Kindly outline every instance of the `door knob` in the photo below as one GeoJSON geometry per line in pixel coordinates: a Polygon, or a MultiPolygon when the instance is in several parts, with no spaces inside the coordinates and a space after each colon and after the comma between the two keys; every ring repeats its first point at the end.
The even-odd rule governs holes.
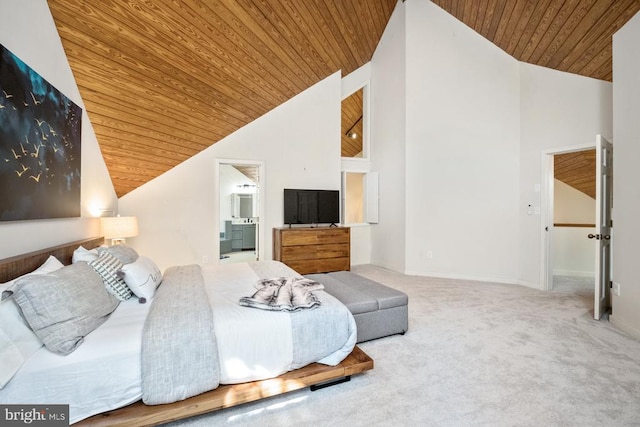
{"type": "Polygon", "coordinates": [[[595,235],[590,233],[589,235],[588,233],[588,238],[591,239],[595,238],[599,239],[599,235],[595,235]]]}

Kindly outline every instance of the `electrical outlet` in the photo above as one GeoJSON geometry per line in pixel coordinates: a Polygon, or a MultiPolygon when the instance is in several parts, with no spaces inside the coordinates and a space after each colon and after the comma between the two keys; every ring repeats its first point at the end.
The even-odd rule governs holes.
{"type": "Polygon", "coordinates": [[[613,282],[613,291],[614,295],[619,296],[620,296],[620,283],[616,282],[613,282]]]}
{"type": "Polygon", "coordinates": [[[428,251],[426,252],[426,256],[428,259],[432,259],[433,257],[433,253],[432,251],[428,251]]]}

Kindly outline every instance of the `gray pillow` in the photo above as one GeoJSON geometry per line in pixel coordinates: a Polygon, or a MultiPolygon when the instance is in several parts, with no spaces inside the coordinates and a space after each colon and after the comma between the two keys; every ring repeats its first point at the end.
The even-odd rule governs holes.
{"type": "Polygon", "coordinates": [[[121,244],[108,247],[102,247],[98,248],[98,253],[101,254],[104,252],[108,252],[116,258],[123,264],[129,264],[136,261],[139,255],[133,248],[124,244],[121,244]]]}
{"type": "Polygon", "coordinates": [[[23,316],[31,328],[50,351],[63,355],[73,352],[83,341],[84,337],[101,325],[118,306],[119,301],[105,289],[102,279],[86,262],[67,266],[48,274],[27,276],[18,280],[12,288],[14,301],[18,304],[23,316]]]}

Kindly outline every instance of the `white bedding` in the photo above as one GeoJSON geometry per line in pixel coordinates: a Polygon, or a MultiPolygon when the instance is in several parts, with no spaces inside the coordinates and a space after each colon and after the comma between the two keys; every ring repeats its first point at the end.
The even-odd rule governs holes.
{"type": "Polygon", "coordinates": [[[66,356],[57,355],[43,347],[30,357],[9,383],[0,392],[0,403],[15,403],[70,404],[70,422],[74,423],[92,415],[124,406],[139,400],[141,395],[140,380],[140,356],[142,329],[150,303],[139,304],[136,298],[121,303],[106,322],[86,337],[84,343],[72,353],[66,356]]]}
{"type": "MultiPolygon", "coordinates": [[[[121,303],[106,322],[86,337],[84,342],[76,351],[66,356],[56,355],[43,347],[34,354],[0,393],[0,403],[49,403],[70,404],[70,422],[74,423],[93,415],[121,407],[139,400],[142,396],[140,351],[143,324],[152,301],[140,305],[135,298],[121,303]]],[[[239,298],[253,294],[258,276],[247,263],[202,266],[207,292],[213,307],[215,332],[218,344],[222,385],[270,378],[299,367],[293,360],[294,356],[290,314],[243,307],[238,304],[239,298]]],[[[319,361],[328,364],[337,364],[352,351],[356,340],[356,330],[354,318],[345,307],[348,322],[339,326],[344,329],[345,344],[319,361]]],[[[266,272],[275,276],[294,272],[282,263],[262,263],[262,274],[266,272]]],[[[314,349],[313,334],[309,334],[308,348],[314,349]]],[[[335,299],[322,291],[317,291],[325,298],[335,299]]]]}

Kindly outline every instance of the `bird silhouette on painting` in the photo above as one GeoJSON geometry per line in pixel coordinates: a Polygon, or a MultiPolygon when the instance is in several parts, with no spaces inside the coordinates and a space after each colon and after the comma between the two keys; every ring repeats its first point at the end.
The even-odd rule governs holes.
{"type": "Polygon", "coordinates": [[[26,171],[30,169],[30,167],[25,167],[22,163],[21,165],[23,169],[22,171],[15,171],[18,175],[18,177],[21,177],[26,171]]]}
{"type": "Polygon", "coordinates": [[[36,176],[38,177],[31,175],[28,177],[34,179],[34,181],[39,182],[41,174],[43,173],[41,172],[36,176]]]}
{"type": "Polygon", "coordinates": [[[4,90],[2,91],[5,97],[6,98],[8,99],[13,97],[13,95],[10,95],[5,91],[4,90]]]}
{"type": "Polygon", "coordinates": [[[38,105],[42,103],[41,102],[36,100],[36,99],[33,93],[31,91],[30,94],[32,98],[33,102],[34,100],[34,105],[38,105]]]}

